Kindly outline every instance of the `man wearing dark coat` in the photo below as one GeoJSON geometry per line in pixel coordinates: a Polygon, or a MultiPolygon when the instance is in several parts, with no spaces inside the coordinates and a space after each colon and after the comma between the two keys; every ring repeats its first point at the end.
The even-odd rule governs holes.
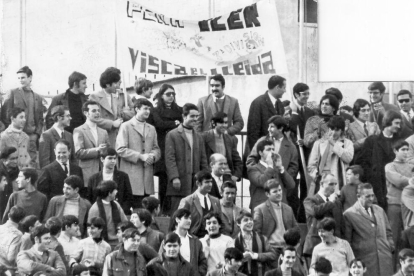
{"type": "Polygon", "coordinates": [[[395,154],[392,148],[392,144],[400,138],[398,134],[401,128],[401,124],[402,118],[400,113],[389,109],[384,115],[382,124],[383,126],[383,131],[378,135],[374,135],[367,137],[359,153],[355,158],[354,163],[359,165],[363,168],[365,175],[365,180],[373,185],[375,195],[378,201],[378,203],[383,209],[387,210],[387,202],[386,198],[387,192],[385,170],[385,165],[392,162],[395,158],[395,154]]]}

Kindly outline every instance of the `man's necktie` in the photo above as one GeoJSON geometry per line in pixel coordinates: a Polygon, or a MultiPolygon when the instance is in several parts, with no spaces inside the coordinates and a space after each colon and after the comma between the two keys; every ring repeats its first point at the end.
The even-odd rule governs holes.
{"type": "Polygon", "coordinates": [[[326,197],[326,202],[329,202],[329,197],[326,197]]]}
{"type": "Polygon", "coordinates": [[[365,121],[364,126],[364,131],[367,136],[369,136],[369,134],[367,128],[367,124],[365,121]]]}
{"type": "Polygon", "coordinates": [[[68,175],[68,169],[67,164],[63,164],[64,168],[65,174],[68,175]]]}
{"type": "Polygon", "coordinates": [[[207,196],[204,196],[204,207],[207,211],[208,209],[207,196]]]}
{"type": "Polygon", "coordinates": [[[62,131],[61,136],[62,139],[65,139],[65,136],[64,131],[62,131]]]}

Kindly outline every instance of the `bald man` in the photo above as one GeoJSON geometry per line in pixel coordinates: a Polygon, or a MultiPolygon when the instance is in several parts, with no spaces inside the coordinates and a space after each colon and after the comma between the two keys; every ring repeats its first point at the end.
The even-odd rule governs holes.
{"type": "Polygon", "coordinates": [[[232,175],[228,165],[227,160],[223,155],[218,153],[215,153],[210,156],[210,165],[212,172],[213,181],[213,185],[211,190],[210,195],[214,196],[220,199],[222,198],[221,191],[221,187],[223,183],[227,180],[232,180],[235,184],[238,178],[238,177],[232,175]]]}

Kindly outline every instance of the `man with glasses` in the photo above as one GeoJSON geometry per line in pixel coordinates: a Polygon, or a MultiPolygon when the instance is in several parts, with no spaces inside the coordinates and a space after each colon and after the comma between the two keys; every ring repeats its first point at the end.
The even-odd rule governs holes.
{"type": "Polygon", "coordinates": [[[412,96],[411,92],[407,90],[400,90],[397,95],[397,100],[399,108],[400,106],[400,111],[403,116],[402,117],[402,125],[403,125],[408,128],[412,133],[414,129],[412,122],[413,117],[414,119],[414,112],[412,106],[413,105],[412,96]]]}
{"type": "Polygon", "coordinates": [[[372,122],[376,122],[381,128],[382,126],[382,122],[385,112],[389,110],[393,110],[399,112],[399,111],[398,107],[392,104],[387,103],[383,102],[383,97],[385,93],[385,89],[386,89],[383,83],[381,82],[374,82],[369,85],[368,89],[369,99],[371,103],[370,120],[372,122]]]}
{"type": "Polygon", "coordinates": [[[228,128],[226,132],[231,135],[235,135],[240,133],[244,126],[244,121],[240,109],[239,104],[237,99],[224,94],[225,82],[224,77],[220,74],[214,76],[210,78],[210,83],[211,95],[203,97],[199,99],[197,106],[200,114],[197,123],[196,130],[199,132],[203,131],[207,131],[211,129],[211,122],[213,115],[219,112],[223,112],[227,114],[228,120],[228,128]]]}

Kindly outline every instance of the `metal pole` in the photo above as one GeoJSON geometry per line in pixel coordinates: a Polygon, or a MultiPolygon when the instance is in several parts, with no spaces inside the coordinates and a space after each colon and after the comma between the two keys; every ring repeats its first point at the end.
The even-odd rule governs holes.
{"type": "Polygon", "coordinates": [[[394,94],[393,92],[394,84],[393,82],[389,82],[388,84],[389,90],[389,102],[390,104],[394,104],[394,94]]]}
{"type": "Polygon", "coordinates": [[[299,82],[303,82],[303,68],[302,70],[303,62],[303,39],[304,19],[304,0],[300,0],[299,3],[299,55],[298,62],[299,78],[299,82]]]}

